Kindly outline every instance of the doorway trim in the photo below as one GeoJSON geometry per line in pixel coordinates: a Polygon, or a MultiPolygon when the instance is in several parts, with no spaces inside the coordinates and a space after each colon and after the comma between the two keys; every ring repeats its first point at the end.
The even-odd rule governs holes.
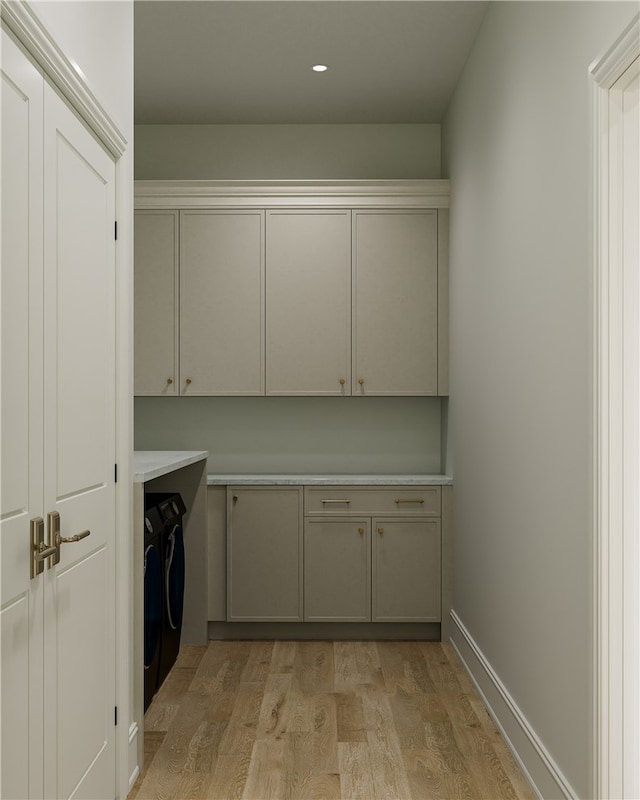
{"type": "Polygon", "coordinates": [[[640,55],[640,14],[636,16],[613,45],[588,70],[592,80],[593,224],[593,442],[592,447],[593,505],[593,663],[592,688],[593,749],[592,796],[599,799],[640,797],[638,771],[625,754],[636,754],[640,748],[640,651],[640,613],[637,590],[640,580],[638,490],[640,484],[638,387],[640,383],[640,346],[637,321],[640,313],[639,277],[637,268],[630,271],[622,255],[624,232],[622,224],[624,154],[614,146],[620,133],[610,112],[616,82],[640,55]]]}

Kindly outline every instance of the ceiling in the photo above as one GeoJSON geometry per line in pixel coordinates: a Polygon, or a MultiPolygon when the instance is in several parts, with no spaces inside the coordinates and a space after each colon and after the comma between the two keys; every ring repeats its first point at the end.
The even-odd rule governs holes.
{"type": "Polygon", "coordinates": [[[453,0],[334,0],[136,0],[135,5],[135,122],[143,124],[439,123],[487,9],[488,2],[453,0]],[[328,71],[317,74],[310,69],[316,63],[328,64],[328,71]]]}

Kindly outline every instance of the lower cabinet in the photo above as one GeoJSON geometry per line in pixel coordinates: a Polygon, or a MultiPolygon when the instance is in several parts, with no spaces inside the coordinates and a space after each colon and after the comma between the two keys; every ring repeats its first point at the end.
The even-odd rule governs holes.
{"type": "Polygon", "coordinates": [[[440,547],[440,520],[424,519],[392,519],[384,518],[305,519],[304,538],[304,620],[310,621],[439,622],[441,614],[440,547]]]}
{"type": "Polygon", "coordinates": [[[227,491],[227,621],[298,621],[302,619],[302,487],[229,487],[227,491]]]}
{"type": "Polygon", "coordinates": [[[373,555],[372,574],[372,620],[381,622],[402,621],[424,622],[441,620],[441,520],[423,519],[393,519],[381,518],[372,520],[373,555]]]}
{"type": "Polygon", "coordinates": [[[305,519],[304,544],[304,620],[309,621],[369,621],[371,617],[371,543],[369,519],[305,519]]]}
{"type": "MultiPolygon", "coordinates": [[[[226,490],[226,621],[231,622],[292,622],[440,622],[442,615],[442,508],[440,487],[344,488],[330,491],[298,486],[229,486],[226,490]]],[[[223,599],[210,592],[210,619],[224,619],[223,599]]],[[[214,551],[221,554],[224,542],[214,551]]]]}

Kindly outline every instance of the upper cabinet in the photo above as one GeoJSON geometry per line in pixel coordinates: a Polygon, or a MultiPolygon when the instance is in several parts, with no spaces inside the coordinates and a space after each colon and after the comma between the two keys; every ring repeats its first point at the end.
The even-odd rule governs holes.
{"type": "Polygon", "coordinates": [[[275,210],[267,212],[266,351],[267,395],[340,395],[349,393],[351,382],[351,263],[350,254],[351,232],[351,215],[349,210],[275,210]]]}
{"type": "Polygon", "coordinates": [[[197,395],[425,396],[447,394],[448,304],[447,252],[448,218],[448,181],[377,182],[350,184],[255,184],[211,182],[137,182],[136,187],[136,394],[197,395]]]}
{"type": "Polygon", "coordinates": [[[264,211],[220,211],[181,211],[180,244],[180,393],[187,395],[264,395],[264,211]]]}
{"type": "Polygon", "coordinates": [[[134,244],[134,275],[135,297],[134,341],[134,387],[136,395],[178,395],[178,285],[178,211],[164,211],[137,211],[135,217],[134,244]]]}
{"type": "Polygon", "coordinates": [[[353,245],[352,270],[353,292],[353,376],[352,395],[438,395],[438,279],[437,212],[433,210],[353,210],[353,245]]]}

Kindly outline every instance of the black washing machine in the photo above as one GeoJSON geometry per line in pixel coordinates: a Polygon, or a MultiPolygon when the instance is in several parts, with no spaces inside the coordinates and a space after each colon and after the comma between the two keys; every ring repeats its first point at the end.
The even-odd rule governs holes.
{"type": "Polygon", "coordinates": [[[160,540],[163,582],[162,627],[157,683],[159,689],[175,662],[179,651],[182,625],[185,582],[185,554],[183,528],[183,516],[187,511],[180,494],[171,494],[149,493],[146,497],[146,502],[155,506],[162,521],[160,540]]]}
{"type": "Polygon", "coordinates": [[[144,551],[144,710],[146,711],[157,689],[160,660],[163,623],[164,588],[161,539],[164,522],[157,508],[150,507],[145,510],[144,551]]]}

